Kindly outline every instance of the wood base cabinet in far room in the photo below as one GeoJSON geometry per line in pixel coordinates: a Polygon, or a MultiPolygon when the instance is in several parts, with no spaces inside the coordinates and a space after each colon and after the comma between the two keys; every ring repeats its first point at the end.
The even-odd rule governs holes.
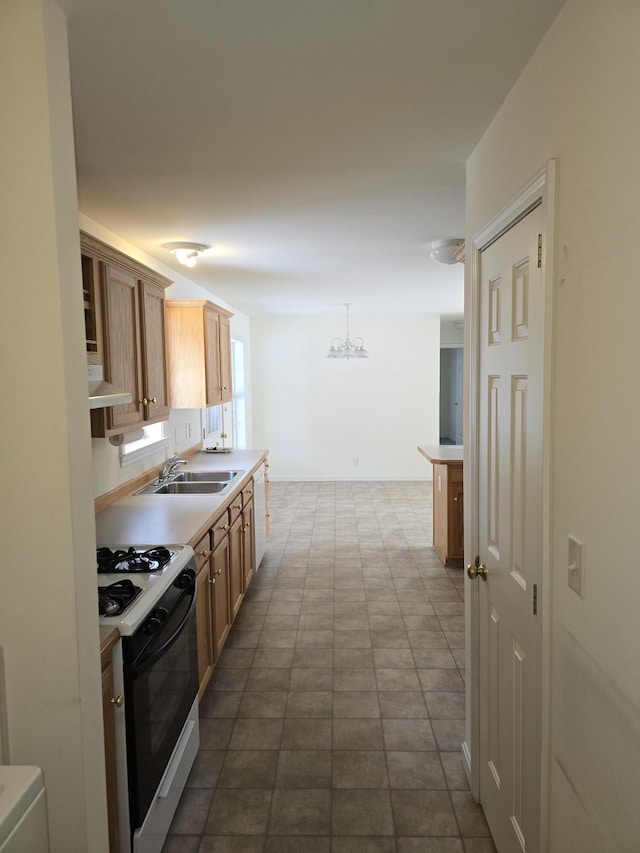
{"type": "Polygon", "coordinates": [[[232,399],[231,340],[230,320],[232,313],[208,301],[192,300],[168,300],[166,304],[167,310],[167,338],[169,373],[171,393],[170,402],[171,408],[206,408],[228,402],[232,399]]]}
{"type": "Polygon", "coordinates": [[[419,446],[418,451],[433,464],[433,547],[444,566],[462,567],[464,563],[463,487],[463,447],[458,445],[443,446],[419,446]]]}

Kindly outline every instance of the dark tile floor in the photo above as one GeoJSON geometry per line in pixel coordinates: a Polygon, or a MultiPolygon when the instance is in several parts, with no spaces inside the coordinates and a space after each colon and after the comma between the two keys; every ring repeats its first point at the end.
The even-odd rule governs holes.
{"type": "Polygon", "coordinates": [[[200,707],[201,746],[162,853],[496,853],[482,811],[471,799],[459,755],[464,732],[464,635],[462,570],[444,570],[431,547],[431,485],[417,482],[319,483],[271,483],[271,534],[266,556],[252,583],[200,707]]]}

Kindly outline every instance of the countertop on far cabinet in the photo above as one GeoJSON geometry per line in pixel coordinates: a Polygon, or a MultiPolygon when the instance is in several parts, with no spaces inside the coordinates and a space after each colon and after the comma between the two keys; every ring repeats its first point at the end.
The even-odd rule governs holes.
{"type": "Polygon", "coordinates": [[[426,446],[417,446],[418,452],[431,462],[437,464],[450,464],[463,462],[463,445],[437,445],[433,446],[430,445],[426,446]]]}

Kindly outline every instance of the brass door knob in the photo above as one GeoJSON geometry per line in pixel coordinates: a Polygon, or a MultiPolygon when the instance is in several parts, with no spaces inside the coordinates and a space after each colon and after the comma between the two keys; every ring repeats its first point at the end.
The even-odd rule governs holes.
{"type": "Polygon", "coordinates": [[[209,582],[210,585],[215,585],[216,581],[215,578],[210,578],[208,582],[209,582]]]}
{"type": "Polygon", "coordinates": [[[204,550],[197,553],[197,556],[204,558],[208,558],[211,554],[212,552],[209,550],[204,550]]]}
{"type": "Polygon", "coordinates": [[[157,399],[154,395],[154,397],[150,398],[149,402],[155,404],[157,403],[157,399]]]}
{"type": "Polygon", "coordinates": [[[470,579],[476,579],[479,575],[483,581],[486,581],[488,572],[485,564],[481,561],[479,556],[477,556],[473,564],[469,564],[467,567],[467,574],[470,579]]]}
{"type": "Polygon", "coordinates": [[[120,708],[123,706],[123,696],[121,695],[116,696],[118,697],[111,697],[110,701],[115,707],[120,708]]]}

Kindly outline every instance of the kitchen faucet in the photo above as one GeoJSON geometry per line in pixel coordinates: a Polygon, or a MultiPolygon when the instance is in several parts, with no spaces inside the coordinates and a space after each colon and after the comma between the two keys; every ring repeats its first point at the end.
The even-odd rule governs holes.
{"type": "Polygon", "coordinates": [[[187,460],[181,459],[175,454],[162,464],[159,474],[159,480],[163,481],[171,477],[177,470],[180,465],[187,465],[187,460]]]}

